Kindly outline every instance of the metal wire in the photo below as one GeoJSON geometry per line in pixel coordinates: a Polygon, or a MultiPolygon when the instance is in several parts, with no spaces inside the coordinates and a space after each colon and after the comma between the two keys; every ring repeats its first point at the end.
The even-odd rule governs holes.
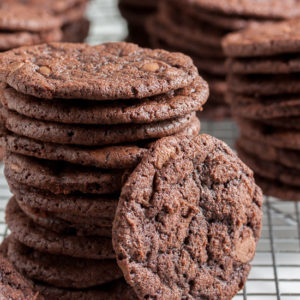
{"type": "MultiPolygon", "coordinates": [[[[264,213],[262,236],[257,248],[257,252],[252,264],[252,270],[245,287],[234,299],[239,300],[300,300],[300,204],[298,203],[279,201],[270,197],[266,197],[263,209],[264,213]]],[[[92,44],[96,44],[108,41],[114,41],[121,40],[127,35],[126,24],[121,18],[117,9],[117,0],[92,0],[88,12],[88,16],[92,23],[90,35],[86,41],[92,44]]],[[[218,123],[206,122],[202,122],[202,131],[210,134],[223,140],[233,147],[238,131],[234,123],[227,121],[218,123]]],[[[3,174],[3,165],[0,165],[0,241],[8,234],[4,219],[6,201],[11,197],[3,174]]]]}

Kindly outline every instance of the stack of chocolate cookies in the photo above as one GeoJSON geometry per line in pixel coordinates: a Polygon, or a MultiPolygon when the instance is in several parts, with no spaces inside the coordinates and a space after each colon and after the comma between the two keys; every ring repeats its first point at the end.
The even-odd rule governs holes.
{"type": "Polygon", "coordinates": [[[120,299],[134,299],[132,292],[122,279],[123,275],[117,266],[111,240],[112,226],[122,184],[148,148],[155,140],[166,136],[197,135],[201,125],[194,113],[201,109],[208,96],[208,85],[199,75],[191,59],[181,54],[140,48],[134,44],[116,43],[105,44],[94,47],[83,44],[54,43],[12,50],[0,55],[0,68],[2,113],[7,131],[4,140],[6,150],[5,165],[5,174],[13,195],[7,207],[6,221],[11,232],[7,255],[9,259],[20,272],[35,282],[36,288],[48,299],[120,299]]]}
{"type": "Polygon", "coordinates": [[[280,20],[293,17],[300,15],[300,5],[298,1],[283,1],[279,0],[257,1],[253,2],[248,0],[237,1],[219,0],[164,0],[160,2],[157,14],[149,19],[147,28],[151,38],[152,46],[156,48],[163,48],[174,51],[180,51],[191,56],[200,72],[208,82],[210,86],[211,95],[204,112],[200,116],[212,119],[222,119],[231,115],[225,100],[226,86],[225,79],[226,75],[225,56],[222,50],[221,41],[224,36],[229,33],[246,27],[251,24],[257,24],[268,21],[280,20]]]}
{"type": "Polygon", "coordinates": [[[129,33],[127,39],[127,41],[136,43],[142,46],[146,47],[150,46],[149,37],[146,28],[146,22],[149,17],[150,16],[156,13],[157,7],[159,0],[147,0],[143,1],[137,0],[119,0],[119,9],[122,15],[126,20],[128,24],[128,29],[129,33]]]}
{"type": "Polygon", "coordinates": [[[279,23],[261,25],[243,30],[229,35],[223,42],[225,53],[230,57],[227,63],[229,72],[228,79],[228,92],[227,99],[232,108],[232,113],[236,117],[241,130],[241,136],[237,143],[237,148],[241,157],[256,173],[259,183],[263,188],[266,194],[287,200],[300,200],[300,103],[299,54],[300,48],[299,43],[300,21],[296,19],[279,23]]]}

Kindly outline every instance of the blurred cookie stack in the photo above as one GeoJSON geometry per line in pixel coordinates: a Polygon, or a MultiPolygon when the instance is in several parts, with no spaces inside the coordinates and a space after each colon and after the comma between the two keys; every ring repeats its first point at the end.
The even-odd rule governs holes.
{"type": "Polygon", "coordinates": [[[300,95],[300,80],[299,76],[300,68],[299,54],[300,50],[300,20],[295,19],[274,24],[270,23],[250,28],[228,35],[223,43],[225,53],[230,57],[227,62],[229,74],[227,82],[228,86],[227,100],[232,109],[232,113],[237,120],[240,127],[241,135],[237,143],[237,148],[241,157],[256,173],[258,182],[264,190],[265,194],[288,200],[300,200],[300,95]]]}
{"type": "Polygon", "coordinates": [[[222,50],[221,41],[226,34],[244,28],[249,25],[269,21],[275,21],[300,15],[300,5],[298,1],[283,1],[279,0],[257,1],[253,2],[248,0],[235,1],[219,0],[164,0],[160,2],[157,14],[149,19],[147,26],[151,39],[153,48],[163,48],[173,51],[180,51],[191,56],[200,72],[208,82],[210,86],[210,98],[205,108],[205,111],[199,116],[211,119],[221,119],[230,116],[230,111],[225,101],[226,85],[225,79],[226,73],[225,60],[225,56],[222,50]]]}
{"type": "Polygon", "coordinates": [[[42,0],[44,1],[36,0],[18,0],[31,5],[33,5],[44,8],[48,12],[62,20],[62,28],[63,36],[62,41],[67,42],[83,42],[87,36],[89,31],[89,21],[85,17],[85,13],[87,5],[89,0],[42,0]]]}
{"type": "Polygon", "coordinates": [[[129,33],[127,39],[127,41],[136,43],[140,45],[140,46],[149,47],[150,45],[149,37],[146,28],[146,22],[148,17],[156,13],[157,7],[159,0],[147,0],[143,1],[137,0],[119,0],[119,7],[121,14],[126,20],[128,24],[128,29],[129,33]]]}
{"type": "Polygon", "coordinates": [[[61,44],[57,43],[17,49],[0,55],[0,69],[2,110],[7,130],[4,143],[6,148],[5,173],[13,195],[7,207],[6,220],[11,233],[7,254],[9,259],[20,272],[35,282],[37,290],[48,299],[114,299],[134,299],[132,292],[123,281],[121,272],[117,266],[111,240],[112,223],[120,191],[127,174],[135,167],[151,142],[161,137],[180,134],[197,135],[201,126],[194,113],[201,108],[208,96],[208,87],[189,58],[181,54],[172,54],[162,50],[142,49],[133,44],[121,43],[104,44],[94,47],[82,44],[61,44]]]}

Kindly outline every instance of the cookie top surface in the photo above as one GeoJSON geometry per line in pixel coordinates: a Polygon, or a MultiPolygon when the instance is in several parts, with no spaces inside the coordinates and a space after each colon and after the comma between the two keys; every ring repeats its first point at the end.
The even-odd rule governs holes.
{"type": "Polygon", "coordinates": [[[45,9],[31,5],[25,5],[15,0],[2,0],[0,4],[0,25],[1,31],[23,31],[38,32],[45,31],[60,27],[62,23],[60,19],[47,12],[45,9]]]}
{"type": "Polygon", "coordinates": [[[113,226],[113,244],[119,264],[127,281],[141,298],[170,299],[201,298],[228,299],[234,296],[243,285],[249,272],[249,263],[254,255],[257,241],[260,235],[262,196],[260,189],[255,185],[252,172],[223,142],[206,135],[200,135],[194,138],[165,138],[156,143],[129,178],[123,187],[113,226]]]}
{"type": "Polygon", "coordinates": [[[98,100],[104,100],[138,98],[148,97],[163,93],[190,85],[198,75],[197,70],[189,57],[179,53],[172,53],[162,50],[153,50],[140,48],[136,45],[123,42],[108,43],[97,46],[91,46],[84,44],[58,43],[46,44],[30,47],[24,47],[10,51],[4,54],[0,54],[0,79],[20,92],[42,98],[74,98],[98,100]]]}
{"type": "Polygon", "coordinates": [[[269,55],[275,55],[285,53],[299,53],[300,49],[300,20],[296,19],[277,23],[267,23],[249,27],[238,32],[227,35],[223,41],[223,49],[228,56],[235,57],[251,57],[269,55]]]}
{"type": "Polygon", "coordinates": [[[33,291],[33,288],[29,282],[19,273],[18,273],[7,259],[1,255],[0,256],[0,299],[21,300],[42,300],[43,298],[33,291]]]}
{"type": "Polygon", "coordinates": [[[285,1],[277,0],[218,0],[190,0],[187,1],[194,5],[211,11],[215,11],[226,14],[231,15],[247,16],[267,18],[289,18],[298,16],[300,13],[300,5],[299,1],[295,0],[287,0],[285,1]]]}
{"type": "Polygon", "coordinates": [[[168,92],[168,93],[140,100],[114,101],[103,102],[74,100],[74,101],[51,100],[47,101],[19,93],[12,88],[8,86],[0,90],[1,94],[2,104],[9,109],[32,118],[70,124],[103,124],[107,125],[133,123],[147,123],[156,122],[181,116],[194,111],[200,110],[207,100],[209,92],[208,85],[201,77],[197,77],[197,79],[190,85],[184,88],[168,92]]]}

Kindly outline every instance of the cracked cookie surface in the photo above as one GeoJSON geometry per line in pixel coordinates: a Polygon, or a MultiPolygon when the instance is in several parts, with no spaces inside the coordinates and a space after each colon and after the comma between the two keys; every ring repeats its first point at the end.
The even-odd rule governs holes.
{"type": "Polygon", "coordinates": [[[157,299],[196,299],[200,298],[221,299],[228,299],[234,296],[243,286],[250,270],[249,263],[253,258],[261,229],[262,213],[262,193],[255,183],[252,171],[222,142],[205,134],[192,138],[164,138],[157,142],[141,162],[123,187],[113,226],[113,244],[119,264],[127,281],[134,289],[140,298],[157,299]]]}

